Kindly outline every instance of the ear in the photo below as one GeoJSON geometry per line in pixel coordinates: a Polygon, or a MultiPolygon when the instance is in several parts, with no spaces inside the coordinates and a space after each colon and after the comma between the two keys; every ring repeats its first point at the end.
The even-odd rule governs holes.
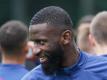
{"type": "Polygon", "coordinates": [[[72,33],[70,30],[67,30],[63,32],[61,36],[61,41],[63,44],[64,45],[68,44],[69,43],[70,43],[71,38],[73,34],[72,33]]]}
{"type": "Polygon", "coordinates": [[[23,53],[27,54],[29,49],[29,46],[28,46],[26,41],[23,45],[23,53]]]}
{"type": "Polygon", "coordinates": [[[96,45],[96,41],[94,37],[92,36],[94,35],[89,34],[88,41],[89,39],[89,45],[90,43],[91,47],[94,47],[96,45]]]}

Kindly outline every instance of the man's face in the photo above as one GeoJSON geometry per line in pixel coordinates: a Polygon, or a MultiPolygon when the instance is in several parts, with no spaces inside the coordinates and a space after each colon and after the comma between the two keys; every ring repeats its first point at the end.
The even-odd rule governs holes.
{"type": "Polygon", "coordinates": [[[42,24],[34,25],[30,26],[29,32],[30,30],[30,39],[35,42],[35,50],[38,49],[39,49],[41,50],[37,53],[36,54],[39,58],[42,65],[43,70],[45,74],[49,75],[54,73],[57,69],[60,69],[58,68],[62,65],[64,52],[59,42],[60,42],[60,34],[59,36],[58,32],[56,32],[57,30],[52,27],[48,26],[46,25],[48,24],[43,23],[45,24],[42,24]]]}

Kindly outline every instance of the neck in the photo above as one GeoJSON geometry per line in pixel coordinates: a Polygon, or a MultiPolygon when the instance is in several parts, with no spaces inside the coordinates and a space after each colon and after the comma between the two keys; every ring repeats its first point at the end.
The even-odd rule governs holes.
{"type": "Polygon", "coordinates": [[[24,55],[19,55],[15,56],[11,55],[7,55],[3,54],[2,57],[2,63],[5,64],[24,64],[25,60],[25,59],[24,55]]]}
{"type": "Polygon", "coordinates": [[[107,55],[107,46],[106,45],[102,45],[100,46],[99,46],[96,48],[95,49],[96,54],[99,55],[107,55]]]}
{"type": "Polygon", "coordinates": [[[64,67],[66,67],[71,66],[75,64],[77,61],[79,56],[79,52],[75,46],[71,47],[69,47],[66,51],[66,56],[65,54],[66,58],[64,60],[64,65],[63,63],[64,67]],[[72,49],[72,50],[71,51],[71,49],[72,49]]]}

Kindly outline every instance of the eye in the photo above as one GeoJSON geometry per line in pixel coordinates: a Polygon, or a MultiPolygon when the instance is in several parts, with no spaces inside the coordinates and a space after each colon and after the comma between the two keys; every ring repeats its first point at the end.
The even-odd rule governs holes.
{"type": "Polygon", "coordinates": [[[35,45],[45,45],[46,43],[46,41],[44,40],[38,40],[34,41],[35,43],[35,45]]]}
{"type": "Polygon", "coordinates": [[[38,42],[41,44],[39,45],[45,45],[45,42],[43,41],[38,42]]]}

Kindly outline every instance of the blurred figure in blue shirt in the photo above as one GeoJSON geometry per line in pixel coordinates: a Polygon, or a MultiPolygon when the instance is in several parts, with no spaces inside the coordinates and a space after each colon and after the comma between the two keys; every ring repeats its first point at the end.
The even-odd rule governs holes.
{"type": "Polygon", "coordinates": [[[40,63],[38,58],[34,53],[33,55],[33,51],[32,51],[34,47],[34,42],[32,41],[28,41],[29,50],[26,56],[26,64],[25,64],[27,69],[30,70],[34,68],[34,67],[39,65],[40,63]]]}
{"type": "Polygon", "coordinates": [[[72,30],[73,24],[68,13],[63,9],[59,7],[54,6],[50,6],[45,8],[44,8],[35,14],[31,21],[29,29],[29,35],[30,40],[34,41],[34,54],[39,57],[41,65],[40,65],[35,68],[21,79],[24,80],[107,80],[107,59],[105,58],[100,57],[96,56],[92,56],[80,51],[75,44],[74,37],[73,28],[72,30]]]}
{"type": "Polygon", "coordinates": [[[76,32],[76,38],[77,46],[82,50],[91,54],[96,55],[92,47],[91,46],[90,48],[91,44],[89,40],[90,28],[90,26],[91,22],[94,16],[92,15],[88,15],[84,16],[79,20],[76,31],[75,34],[76,32]]]}
{"type": "Polygon", "coordinates": [[[26,25],[25,27],[25,24],[19,21],[10,21],[8,22],[7,22],[3,25],[1,26],[0,31],[0,43],[2,59],[2,63],[0,65],[0,80],[20,80],[28,71],[29,70],[25,69],[24,64],[26,57],[26,55],[28,51],[27,40],[28,42],[28,29],[26,25]]]}
{"type": "Polygon", "coordinates": [[[99,12],[95,17],[92,22],[90,26],[90,33],[89,38],[91,45],[90,47],[92,47],[95,53],[100,56],[100,55],[104,55],[107,56],[107,11],[102,11],[104,12],[99,12]]]}

